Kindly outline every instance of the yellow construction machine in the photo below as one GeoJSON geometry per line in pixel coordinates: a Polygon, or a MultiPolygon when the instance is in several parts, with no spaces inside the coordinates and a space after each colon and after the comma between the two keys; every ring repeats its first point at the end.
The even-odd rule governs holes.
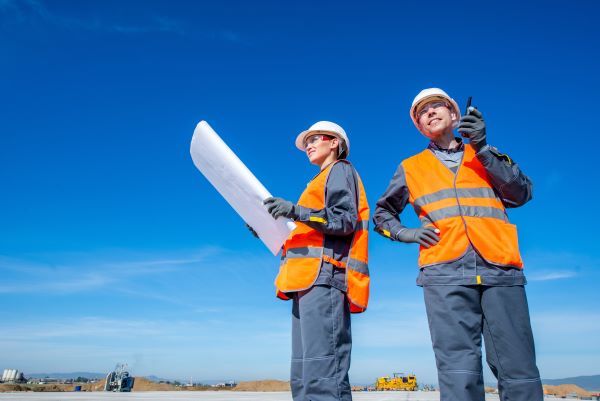
{"type": "Polygon", "coordinates": [[[416,391],[418,388],[417,380],[415,374],[407,375],[403,374],[405,373],[393,373],[393,377],[385,376],[377,378],[375,387],[377,391],[416,391]]]}

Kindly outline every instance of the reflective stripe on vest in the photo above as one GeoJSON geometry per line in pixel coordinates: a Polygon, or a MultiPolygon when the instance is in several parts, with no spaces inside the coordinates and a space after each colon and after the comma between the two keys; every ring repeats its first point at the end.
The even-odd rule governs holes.
{"type": "Polygon", "coordinates": [[[430,150],[426,150],[402,162],[409,191],[409,200],[418,215],[423,226],[432,225],[440,229],[440,243],[429,248],[420,247],[419,266],[423,267],[453,261],[463,256],[470,243],[485,260],[494,264],[506,266],[522,267],[522,261],[519,253],[516,227],[509,223],[503,204],[494,191],[484,168],[477,158],[474,151],[470,145],[465,145],[462,162],[455,174],[436,158],[430,150]]]}
{"type": "MultiPolygon", "coordinates": [[[[290,235],[284,245],[280,270],[275,282],[278,291],[277,296],[283,299],[287,299],[286,292],[300,291],[312,287],[319,274],[322,262],[327,262],[338,268],[346,269],[347,296],[351,312],[356,313],[363,312],[367,308],[369,293],[368,249],[369,210],[365,192],[360,178],[356,174],[356,179],[358,214],[358,220],[349,251],[341,260],[337,260],[325,254],[324,244],[325,236],[320,232],[300,222],[296,222],[297,227],[290,235]]],[[[309,184],[301,196],[298,205],[319,210],[325,208],[325,190],[328,177],[331,169],[336,162],[350,163],[344,160],[340,160],[331,164],[318,174],[309,184]]]]}

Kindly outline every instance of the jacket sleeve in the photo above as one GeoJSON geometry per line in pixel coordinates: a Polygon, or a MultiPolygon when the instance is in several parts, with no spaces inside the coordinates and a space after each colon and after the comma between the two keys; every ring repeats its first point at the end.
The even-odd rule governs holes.
{"type": "Polygon", "coordinates": [[[489,178],[494,188],[499,195],[501,200],[505,207],[510,208],[518,207],[523,205],[532,199],[532,181],[523,173],[519,167],[508,155],[501,153],[494,147],[486,145],[477,153],[477,157],[486,169],[489,178]]]}
{"type": "Polygon", "coordinates": [[[373,220],[375,227],[375,231],[388,238],[395,240],[398,233],[404,226],[401,224],[399,216],[408,203],[409,197],[409,193],[404,171],[402,165],[399,165],[385,192],[377,202],[375,211],[373,216],[373,220]]]}
{"type": "Polygon", "coordinates": [[[296,206],[299,217],[297,221],[301,222],[325,234],[332,235],[344,236],[352,234],[356,229],[358,220],[356,179],[354,169],[350,164],[343,162],[339,162],[332,167],[327,180],[325,192],[325,208],[318,210],[300,206],[296,206]]]}

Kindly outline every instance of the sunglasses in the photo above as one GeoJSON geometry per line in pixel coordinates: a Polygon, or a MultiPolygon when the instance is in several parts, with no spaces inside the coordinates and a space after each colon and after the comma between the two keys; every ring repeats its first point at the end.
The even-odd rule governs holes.
{"type": "Polygon", "coordinates": [[[320,140],[327,141],[333,139],[334,137],[324,134],[319,134],[315,135],[312,135],[308,137],[304,140],[304,148],[306,149],[309,145],[313,145],[317,143],[320,140]]]}
{"type": "Polygon", "coordinates": [[[418,112],[417,115],[417,120],[427,113],[432,109],[436,109],[440,107],[445,107],[449,109],[450,109],[450,107],[447,102],[441,101],[436,101],[425,104],[418,112]]]}

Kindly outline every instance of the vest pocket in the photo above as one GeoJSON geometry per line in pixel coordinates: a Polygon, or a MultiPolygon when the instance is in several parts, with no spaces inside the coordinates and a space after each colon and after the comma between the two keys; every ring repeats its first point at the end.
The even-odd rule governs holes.
{"type": "Polygon", "coordinates": [[[485,224],[482,222],[477,225],[477,229],[469,228],[469,235],[474,246],[487,261],[496,264],[504,266],[512,266],[521,268],[523,264],[519,251],[517,227],[513,224],[495,219],[486,219],[485,224]]]}

